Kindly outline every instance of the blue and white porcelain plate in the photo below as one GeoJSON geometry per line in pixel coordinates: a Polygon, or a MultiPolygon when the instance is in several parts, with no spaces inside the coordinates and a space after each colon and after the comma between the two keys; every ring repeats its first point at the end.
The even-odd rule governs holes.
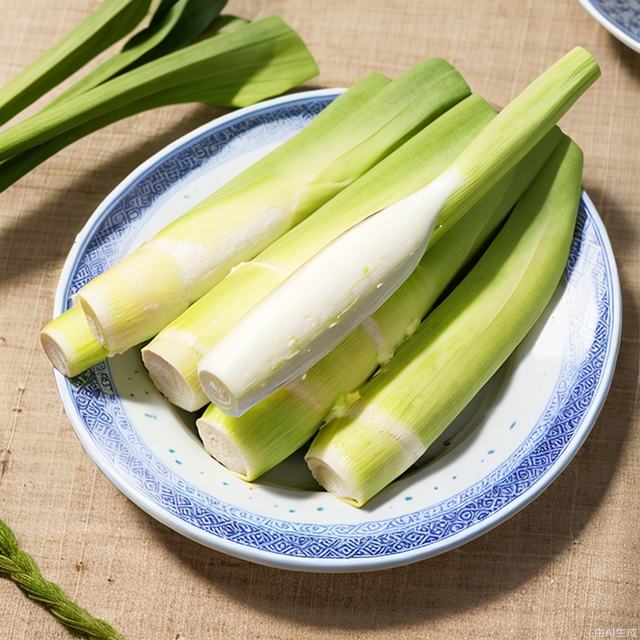
{"type": "MultiPolygon", "coordinates": [[[[297,454],[258,481],[247,485],[205,454],[194,428],[195,416],[173,408],[153,388],[135,350],[101,364],[71,381],[56,373],[61,398],[82,445],[101,470],[131,500],[160,521],[184,535],[217,550],[252,561],[283,568],[322,571],[354,571],[392,567],[432,556],[471,540],[507,519],[538,496],[568,464],[590,431],[603,404],[612,376],[620,337],[621,305],[617,271],[605,229],[587,193],[582,196],[574,242],[563,282],[547,312],[507,364],[494,377],[416,467],[358,511],[318,489],[297,454]]],[[[245,109],[216,120],[183,137],[144,163],[106,198],[79,235],[64,266],[55,303],[56,315],[70,306],[73,294],[92,278],[104,271],[160,228],[305,125],[337,96],[340,90],[320,90],[286,96],[245,109]]]]}
{"type": "Polygon", "coordinates": [[[615,37],[636,52],[640,52],[640,0],[579,0],[580,4],[586,9],[588,13],[615,37]]]}

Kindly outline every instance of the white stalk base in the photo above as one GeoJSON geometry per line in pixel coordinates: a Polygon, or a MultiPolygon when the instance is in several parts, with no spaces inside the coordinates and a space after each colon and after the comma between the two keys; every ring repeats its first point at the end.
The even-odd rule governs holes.
{"type": "Polygon", "coordinates": [[[445,202],[463,184],[462,175],[450,169],[422,189],[370,216],[341,235],[297,270],[275,290],[254,307],[218,342],[202,360],[199,367],[200,382],[207,396],[225,412],[236,417],[277,389],[303,373],[330,351],[350,332],[374,312],[412,273],[423,256],[439,214],[445,202]]]}
{"type": "Polygon", "coordinates": [[[242,477],[246,477],[247,473],[247,467],[237,448],[224,432],[216,427],[216,425],[207,420],[201,418],[196,421],[197,428],[205,449],[210,455],[230,470],[242,477]]]}
{"type": "Polygon", "coordinates": [[[350,483],[346,477],[346,471],[340,467],[339,461],[328,453],[325,460],[315,457],[304,458],[315,480],[327,491],[336,497],[354,506],[360,506],[361,502],[356,494],[356,488],[357,482],[353,481],[350,483]]]}
{"type": "Polygon", "coordinates": [[[173,404],[187,411],[195,411],[201,408],[207,401],[203,401],[203,395],[199,388],[195,389],[188,384],[181,372],[166,359],[152,351],[144,351],[143,356],[143,362],[155,387],[173,404]]]}

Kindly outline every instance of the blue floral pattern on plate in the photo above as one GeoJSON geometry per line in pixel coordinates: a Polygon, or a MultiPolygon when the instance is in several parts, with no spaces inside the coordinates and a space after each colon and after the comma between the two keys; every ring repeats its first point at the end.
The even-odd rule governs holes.
{"type": "Polygon", "coordinates": [[[640,3],[635,0],[592,0],[592,3],[600,13],[628,35],[638,41],[640,41],[640,3]]]}
{"type": "Polygon", "coordinates": [[[635,50],[640,52],[640,0],[579,0],[587,11],[617,38],[635,50]]]}

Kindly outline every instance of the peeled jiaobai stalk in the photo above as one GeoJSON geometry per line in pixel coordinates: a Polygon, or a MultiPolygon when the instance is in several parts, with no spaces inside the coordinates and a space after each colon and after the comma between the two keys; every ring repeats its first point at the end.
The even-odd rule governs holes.
{"type": "Polygon", "coordinates": [[[207,403],[207,397],[202,390],[198,376],[198,363],[218,340],[257,303],[272,291],[315,254],[351,227],[382,208],[428,184],[447,167],[495,115],[495,111],[479,96],[471,95],[443,114],[305,220],[281,237],[253,259],[238,266],[229,275],[159,333],[142,351],[143,360],[156,387],[175,404],[187,410],[195,410],[207,403]]]}

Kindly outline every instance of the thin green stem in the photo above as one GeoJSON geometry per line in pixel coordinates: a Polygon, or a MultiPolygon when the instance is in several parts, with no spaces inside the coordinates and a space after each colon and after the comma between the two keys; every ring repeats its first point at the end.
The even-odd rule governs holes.
{"type": "Polygon", "coordinates": [[[17,539],[7,524],[0,520],[0,574],[4,574],[16,584],[27,596],[43,605],[47,609],[63,624],[71,630],[93,640],[124,640],[123,636],[118,633],[110,624],[100,619],[96,618],[73,602],[62,590],[59,586],[45,579],[40,572],[33,558],[28,554],[20,549],[17,539]]]}

